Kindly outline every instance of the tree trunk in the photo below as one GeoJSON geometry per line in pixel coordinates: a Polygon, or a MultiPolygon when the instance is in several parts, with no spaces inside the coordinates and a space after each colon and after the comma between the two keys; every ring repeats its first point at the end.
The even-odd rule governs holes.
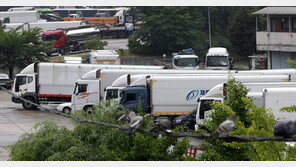
{"type": "Polygon", "coordinates": [[[8,68],[9,72],[9,78],[12,79],[13,79],[13,67],[9,67],[11,68],[8,68]]]}

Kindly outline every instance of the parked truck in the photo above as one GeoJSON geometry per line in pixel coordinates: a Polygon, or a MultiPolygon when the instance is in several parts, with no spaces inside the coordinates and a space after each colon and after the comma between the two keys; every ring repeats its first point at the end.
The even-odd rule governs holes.
{"type": "Polygon", "coordinates": [[[194,49],[188,48],[190,49],[185,49],[177,53],[172,53],[172,58],[166,58],[166,56],[164,53],[164,58],[162,59],[154,59],[154,65],[165,65],[169,68],[180,70],[198,70],[199,68],[200,61],[198,57],[193,50],[194,49]]]}
{"type": "Polygon", "coordinates": [[[226,48],[220,47],[214,47],[209,49],[206,55],[205,64],[205,69],[212,70],[230,70],[232,65],[232,58],[229,57],[229,54],[226,48]]]}
{"type": "Polygon", "coordinates": [[[120,59],[119,54],[114,51],[116,50],[92,50],[90,53],[90,64],[112,64],[119,65],[120,63],[120,59]]]}
{"type": "MultiPolygon", "coordinates": [[[[61,104],[58,108],[59,111],[64,111],[65,109],[70,110],[78,110],[91,108],[94,104],[99,104],[104,96],[104,100],[116,99],[120,100],[121,90],[125,88],[131,84],[139,79],[144,78],[150,74],[154,74],[177,75],[177,74],[184,75],[224,75],[224,76],[228,75],[228,71],[198,70],[154,70],[132,69],[134,70],[128,69],[123,69],[119,70],[115,69],[104,69],[100,70],[93,70],[87,73],[80,79],[75,82],[77,89],[74,91],[77,93],[72,94],[72,98],[71,103],[65,104],[61,104]],[[80,92],[82,91],[76,92],[81,89],[78,88],[84,85],[88,88],[84,91],[80,92]]],[[[260,74],[259,72],[255,74],[260,74]]],[[[252,75],[251,73],[247,75],[252,75]]]]}
{"type": "MultiPolygon", "coordinates": [[[[258,107],[265,107],[266,109],[270,108],[274,114],[276,118],[280,118],[280,116],[284,116],[284,118],[289,118],[287,115],[292,116],[291,114],[285,115],[288,113],[280,113],[278,112],[281,107],[287,106],[291,105],[296,104],[294,100],[295,100],[296,96],[292,94],[294,90],[295,92],[296,82],[271,82],[269,83],[243,83],[249,91],[246,97],[250,97],[258,107]],[[292,91],[289,93],[287,92],[292,91]]],[[[214,87],[204,96],[198,99],[198,103],[196,111],[196,123],[199,125],[203,125],[208,118],[208,117],[211,112],[211,106],[213,102],[219,102],[223,103],[226,98],[227,100],[227,88],[226,90],[227,85],[225,82],[224,84],[220,84],[214,87]]],[[[296,115],[292,115],[296,118],[296,115]]],[[[294,117],[289,117],[292,118],[294,117]]]]}
{"type": "Polygon", "coordinates": [[[22,97],[31,101],[39,104],[44,103],[56,103],[67,102],[71,101],[71,96],[73,92],[75,85],[75,81],[82,77],[86,73],[94,69],[142,69],[146,70],[151,69],[162,69],[162,66],[141,66],[133,65],[135,66],[125,65],[102,65],[80,64],[53,63],[33,63],[24,68],[20,73],[16,75],[13,88],[12,90],[13,94],[12,101],[16,103],[21,103],[25,109],[32,109],[36,107],[29,103],[25,103],[17,97],[22,97]]]}
{"type": "Polygon", "coordinates": [[[97,37],[100,31],[100,30],[95,27],[77,27],[76,29],[68,30],[63,30],[47,31],[42,34],[42,41],[45,42],[49,42],[54,41],[52,53],[58,52],[63,55],[67,52],[72,51],[78,51],[83,49],[83,45],[86,40],[89,39],[97,37]]]}
{"type": "Polygon", "coordinates": [[[67,17],[63,19],[66,21],[74,21],[74,20],[78,21],[82,21],[82,20],[87,22],[87,24],[95,25],[99,27],[101,37],[104,38],[110,37],[113,38],[125,38],[131,35],[134,29],[134,15],[130,15],[125,9],[121,9],[112,17],[80,17],[76,14],[72,14],[71,17],[67,17]]]}
{"type": "MultiPolygon", "coordinates": [[[[176,75],[172,76],[158,75],[150,75],[145,78],[138,80],[133,83],[128,87],[122,90],[120,104],[127,110],[137,111],[137,108],[140,104],[142,107],[144,112],[152,114],[156,116],[171,116],[175,117],[179,115],[187,114],[193,110],[197,105],[196,100],[200,97],[206,94],[212,88],[218,84],[222,83],[227,82],[229,76],[200,76],[196,75],[188,76],[176,75]]],[[[289,81],[289,75],[264,75],[242,76],[236,75],[238,76],[234,76],[238,81],[243,82],[284,82],[289,81]]]]}

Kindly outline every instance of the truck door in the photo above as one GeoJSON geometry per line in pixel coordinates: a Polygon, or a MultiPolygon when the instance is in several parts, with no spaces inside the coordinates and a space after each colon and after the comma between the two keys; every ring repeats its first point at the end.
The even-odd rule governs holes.
{"type": "Polygon", "coordinates": [[[144,112],[149,112],[148,107],[148,103],[146,95],[147,94],[143,91],[127,91],[126,93],[125,91],[122,101],[122,103],[125,108],[125,109],[133,111],[138,112],[140,108],[144,112]]]}
{"type": "Polygon", "coordinates": [[[76,84],[76,86],[74,92],[72,104],[73,106],[71,107],[75,110],[79,110],[83,109],[83,107],[87,102],[87,98],[88,98],[87,94],[87,90],[88,84],[76,84]]]}
{"type": "Polygon", "coordinates": [[[16,79],[15,84],[14,88],[15,86],[15,92],[22,92],[25,86],[27,81],[25,80],[27,80],[27,76],[17,76],[16,79]]]}
{"type": "Polygon", "coordinates": [[[15,86],[15,92],[36,92],[36,85],[35,78],[35,74],[31,74],[29,75],[25,75],[27,76],[21,75],[23,76],[18,76],[16,77],[15,86]]]}

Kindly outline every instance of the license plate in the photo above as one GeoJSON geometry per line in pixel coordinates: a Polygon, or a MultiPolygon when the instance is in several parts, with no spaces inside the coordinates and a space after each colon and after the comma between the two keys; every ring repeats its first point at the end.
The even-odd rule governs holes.
{"type": "Polygon", "coordinates": [[[5,83],[0,83],[0,85],[5,85],[5,83]]]}

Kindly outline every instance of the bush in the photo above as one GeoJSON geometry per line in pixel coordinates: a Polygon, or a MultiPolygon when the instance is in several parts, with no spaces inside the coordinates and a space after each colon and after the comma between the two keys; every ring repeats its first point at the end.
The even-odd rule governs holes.
{"type": "MultiPolygon", "coordinates": [[[[115,128],[111,128],[85,123],[75,123],[74,129],[70,130],[64,127],[60,127],[51,119],[39,123],[35,126],[36,132],[23,134],[16,143],[10,146],[10,160],[21,161],[25,160],[28,161],[60,160],[69,161],[80,161],[84,160],[91,161],[118,161],[116,160],[126,161],[169,160],[187,160],[184,156],[189,146],[188,138],[184,138],[182,141],[178,141],[176,138],[168,137],[155,138],[149,134],[137,133],[131,135],[127,135],[127,131],[123,131],[115,128]],[[34,137],[56,153],[55,154],[47,150],[39,143],[32,138],[34,137]],[[175,146],[172,151],[167,150],[173,145],[175,146]]],[[[117,111],[116,105],[108,105],[108,107],[97,106],[94,113],[90,116],[83,112],[77,112],[73,115],[91,120],[124,126],[128,126],[128,123],[116,120],[116,117],[125,112],[123,111],[117,111]]],[[[140,128],[148,129],[153,127],[151,118],[144,118],[140,128]]]]}
{"type": "MultiPolygon", "coordinates": [[[[230,79],[227,86],[228,94],[228,100],[226,100],[224,104],[218,103],[213,104],[213,111],[209,116],[213,119],[207,122],[206,126],[209,130],[214,131],[217,129],[221,122],[229,118],[232,113],[238,116],[236,120],[235,126],[231,134],[236,135],[265,136],[273,136],[273,128],[276,122],[272,113],[261,107],[256,106],[246,95],[248,91],[242,83],[236,82],[235,79],[230,79]]],[[[262,142],[241,142],[230,140],[219,139],[215,141],[211,139],[205,139],[209,143],[201,145],[201,148],[206,150],[201,156],[200,160],[234,161],[260,161],[291,160],[295,160],[295,155],[291,154],[295,149],[295,147],[288,146],[285,142],[268,141],[262,142]]]]}
{"type": "Polygon", "coordinates": [[[106,41],[102,41],[98,38],[94,38],[92,39],[86,40],[84,44],[84,49],[89,49],[100,50],[104,48],[104,46],[107,46],[108,44],[108,42],[106,41]]]}

